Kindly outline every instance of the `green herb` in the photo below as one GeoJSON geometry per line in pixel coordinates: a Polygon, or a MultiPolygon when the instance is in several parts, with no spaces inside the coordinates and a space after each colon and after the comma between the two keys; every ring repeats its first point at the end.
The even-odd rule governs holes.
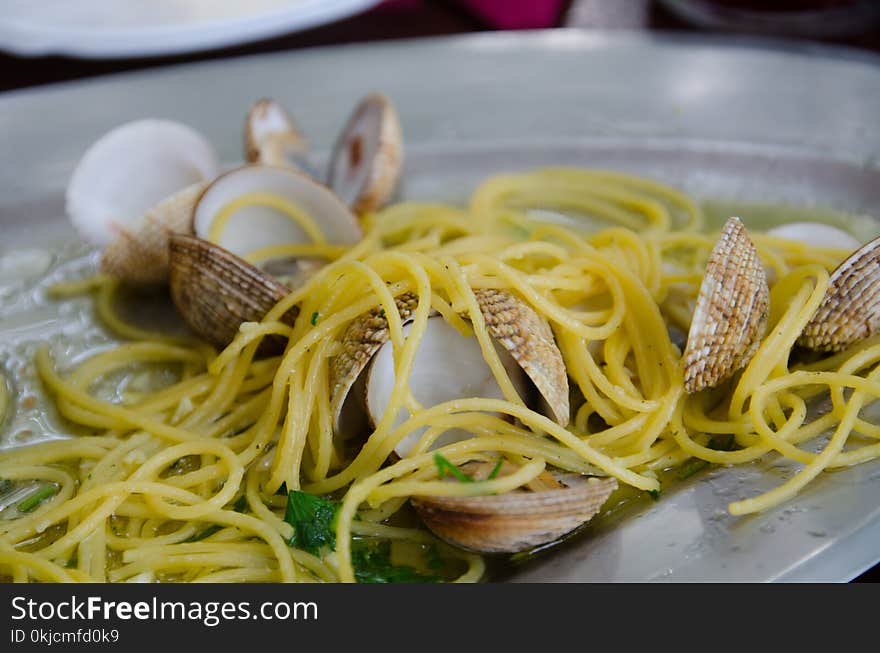
{"type": "Polygon", "coordinates": [[[680,480],[684,480],[705,468],[710,464],[707,461],[699,459],[693,459],[686,465],[679,470],[677,475],[680,480]]]}
{"type": "Polygon", "coordinates": [[[319,316],[319,312],[315,311],[317,312],[313,312],[312,316],[310,321],[312,326],[316,326],[319,316]]]}
{"type": "Polygon", "coordinates": [[[497,477],[503,464],[504,460],[503,458],[499,458],[499,459],[487,478],[487,480],[492,480],[497,477]]]}
{"type": "Polygon", "coordinates": [[[327,547],[335,550],[335,522],[339,504],[301,491],[293,490],[288,493],[288,503],[285,516],[285,521],[294,527],[294,533],[289,542],[290,545],[317,555],[322,548],[327,547]]]}
{"type": "Polygon", "coordinates": [[[377,314],[379,318],[384,318],[386,314],[384,308],[381,308],[377,314]]]}
{"type": "Polygon", "coordinates": [[[32,511],[42,502],[52,496],[57,492],[57,488],[53,485],[45,485],[27,497],[17,505],[17,510],[22,513],[26,513],[32,511]]]}
{"type": "Polygon", "coordinates": [[[224,527],[218,524],[213,524],[202,531],[193,535],[184,541],[187,543],[200,541],[205,539],[218,532],[224,528],[224,527]]]}
{"type": "Polygon", "coordinates": [[[248,502],[246,496],[242,495],[235,503],[233,506],[233,510],[236,512],[243,513],[248,506],[248,502]]]}
{"type": "Polygon", "coordinates": [[[78,558],[76,554],[74,554],[67,562],[65,566],[65,567],[69,569],[76,568],[78,564],[78,558]]]}
{"type": "Polygon", "coordinates": [[[659,500],[660,496],[660,490],[658,489],[656,490],[649,490],[648,492],[654,501],[659,500]]]}
{"type": "Polygon", "coordinates": [[[362,540],[354,540],[352,544],[352,561],[357,581],[361,583],[425,583],[440,582],[441,578],[437,576],[424,575],[412,567],[406,566],[396,566],[392,564],[390,541],[384,540],[379,542],[362,540]]]}
{"type": "Polygon", "coordinates": [[[439,453],[434,456],[435,463],[438,469],[438,474],[441,479],[448,474],[454,477],[460,481],[470,483],[475,481],[471,477],[465,474],[456,466],[439,453]]]}

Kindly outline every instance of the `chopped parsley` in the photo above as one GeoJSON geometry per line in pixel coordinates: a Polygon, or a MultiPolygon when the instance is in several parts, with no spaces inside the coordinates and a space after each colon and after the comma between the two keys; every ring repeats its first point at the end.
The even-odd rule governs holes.
{"type": "Polygon", "coordinates": [[[312,326],[316,326],[317,323],[319,318],[320,313],[316,311],[312,314],[310,322],[312,326]]]}
{"type": "Polygon", "coordinates": [[[224,528],[224,527],[218,524],[213,524],[208,527],[202,531],[193,535],[184,541],[186,543],[197,542],[205,539],[218,532],[224,528]]]}
{"type": "Polygon", "coordinates": [[[462,482],[473,483],[474,479],[462,472],[460,469],[439,453],[434,454],[434,460],[438,470],[438,474],[441,479],[445,477],[447,474],[452,476],[462,482]]]}
{"type": "Polygon", "coordinates": [[[488,476],[486,480],[492,480],[496,478],[501,469],[503,465],[504,459],[500,457],[496,464],[488,476]]]}
{"type": "MultiPolygon", "coordinates": [[[[378,541],[356,540],[352,542],[352,561],[357,581],[361,583],[427,583],[440,582],[441,577],[422,574],[414,568],[409,566],[397,566],[391,563],[391,551],[390,542],[386,540],[378,541]]],[[[442,561],[438,559],[442,567],[442,561]]]]}
{"type": "Polygon", "coordinates": [[[27,497],[17,505],[17,510],[22,513],[26,513],[32,511],[41,503],[45,500],[51,497],[57,492],[57,488],[53,485],[45,485],[34,492],[27,497]]]}
{"type": "Polygon", "coordinates": [[[293,490],[288,493],[288,503],[284,520],[294,528],[294,533],[289,542],[290,545],[301,549],[316,555],[325,547],[334,550],[336,545],[335,530],[335,522],[339,506],[337,502],[332,501],[297,490],[293,490]]]}

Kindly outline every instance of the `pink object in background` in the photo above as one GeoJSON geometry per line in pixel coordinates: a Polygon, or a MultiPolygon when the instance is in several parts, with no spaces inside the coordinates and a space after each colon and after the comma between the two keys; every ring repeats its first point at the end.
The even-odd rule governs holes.
{"type": "Polygon", "coordinates": [[[555,27],[567,3],[566,0],[456,0],[456,2],[492,27],[500,29],[531,29],[555,27]]]}

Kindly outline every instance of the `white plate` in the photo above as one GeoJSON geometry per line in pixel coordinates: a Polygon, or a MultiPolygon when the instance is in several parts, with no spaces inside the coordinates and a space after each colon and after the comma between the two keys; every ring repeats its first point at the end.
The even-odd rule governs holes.
{"type": "MultiPolygon", "coordinates": [[[[63,189],[76,161],[89,143],[115,125],[147,115],[175,119],[200,128],[217,146],[226,163],[241,160],[241,121],[251,100],[272,95],[291,109],[318,153],[325,155],[355,102],[368,91],[380,88],[398,104],[407,146],[403,195],[408,198],[462,200],[486,175],[551,163],[602,166],[648,175],[704,197],[826,206],[849,212],[880,213],[880,130],[876,129],[880,94],[880,56],[767,42],[763,48],[727,41],[556,31],[526,34],[494,34],[298,51],[182,66],[0,95],[4,147],[0,148],[0,252],[52,245],[75,238],[63,217],[63,189]]],[[[779,483],[782,471],[770,455],[758,464],[710,470],[611,524],[600,524],[515,574],[511,581],[847,581],[880,560],[880,461],[822,475],[793,500],[763,514],[734,518],[724,512],[729,500],[751,496],[779,483]]],[[[13,320],[13,337],[50,338],[13,320]]],[[[0,311],[0,362],[5,339],[0,311]]]]}
{"type": "Polygon", "coordinates": [[[358,13],[378,4],[381,0],[22,0],[6,0],[0,7],[0,49],[24,56],[56,54],[85,58],[124,58],[176,54],[241,44],[319,26],[358,13]]]}

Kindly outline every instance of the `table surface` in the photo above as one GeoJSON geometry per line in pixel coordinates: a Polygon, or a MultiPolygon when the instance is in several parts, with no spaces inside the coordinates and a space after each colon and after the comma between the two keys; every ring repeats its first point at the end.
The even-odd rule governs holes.
{"type": "MultiPolygon", "coordinates": [[[[188,62],[208,60],[259,53],[284,51],[319,46],[492,30],[493,28],[452,0],[390,0],[369,11],[329,25],[250,44],[191,54],[125,60],[82,60],[55,56],[26,58],[0,53],[0,92],[115,73],[188,62]]],[[[564,7],[553,27],[582,27],[594,29],[628,29],[658,31],[697,31],[694,27],[677,18],[653,0],[571,0],[564,7]]],[[[823,41],[880,52],[880,28],[854,36],[823,41]]],[[[880,564],[856,578],[853,582],[880,582],[880,564]]]]}

